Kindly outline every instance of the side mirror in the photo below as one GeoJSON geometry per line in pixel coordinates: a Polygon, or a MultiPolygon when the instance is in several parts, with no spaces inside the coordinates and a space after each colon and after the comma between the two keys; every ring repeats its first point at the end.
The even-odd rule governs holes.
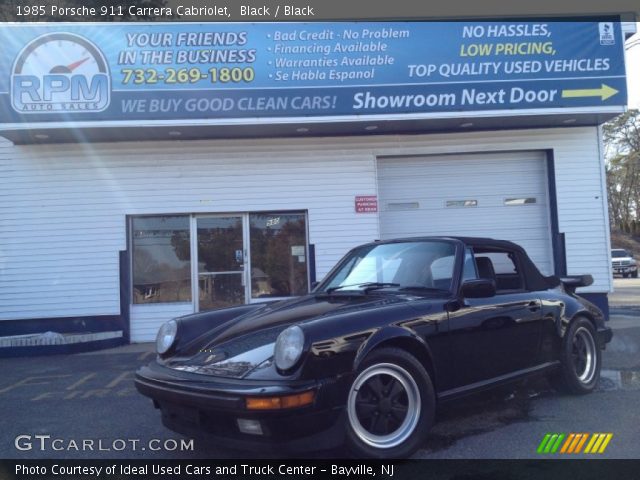
{"type": "Polygon", "coordinates": [[[315,281],[311,283],[310,287],[310,291],[312,291],[318,286],[320,282],[319,281],[315,281]]]}
{"type": "Polygon", "coordinates": [[[474,280],[468,280],[463,283],[462,288],[462,296],[465,298],[487,298],[495,296],[496,292],[496,286],[495,281],[487,279],[478,279],[474,280]]]}

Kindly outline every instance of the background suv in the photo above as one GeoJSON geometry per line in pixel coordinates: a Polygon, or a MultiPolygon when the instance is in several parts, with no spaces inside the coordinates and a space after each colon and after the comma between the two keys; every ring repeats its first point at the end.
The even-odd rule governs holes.
{"type": "Polygon", "coordinates": [[[612,249],[611,252],[613,270],[614,274],[621,274],[625,278],[629,276],[636,278],[638,277],[638,269],[636,260],[633,258],[631,253],[623,249],[612,249]]]}

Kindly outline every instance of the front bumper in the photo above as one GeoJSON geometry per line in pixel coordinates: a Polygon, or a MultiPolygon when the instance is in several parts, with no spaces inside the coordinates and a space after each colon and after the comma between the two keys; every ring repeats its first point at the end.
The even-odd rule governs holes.
{"type": "Polygon", "coordinates": [[[633,273],[637,271],[638,269],[637,265],[633,265],[629,266],[612,266],[614,274],[622,274],[633,273]]]}
{"type": "Polygon", "coordinates": [[[297,451],[328,449],[341,444],[344,439],[344,406],[349,383],[348,379],[330,379],[308,382],[271,382],[220,378],[174,371],[153,363],[136,371],[135,386],[140,393],[153,399],[155,407],[161,410],[163,423],[167,428],[189,436],[203,438],[223,446],[235,448],[283,449],[297,451]],[[277,410],[247,410],[245,406],[246,396],[269,396],[290,395],[315,390],[314,404],[302,407],[277,410]],[[240,432],[238,419],[259,421],[262,432],[260,435],[240,432]]]}

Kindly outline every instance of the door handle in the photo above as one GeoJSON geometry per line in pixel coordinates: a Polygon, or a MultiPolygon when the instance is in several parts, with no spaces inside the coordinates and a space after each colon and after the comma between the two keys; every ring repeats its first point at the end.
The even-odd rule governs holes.
{"type": "Polygon", "coordinates": [[[530,311],[535,312],[539,310],[540,308],[540,307],[539,303],[535,301],[531,301],[527,306],[527,307],[530,311]]]}

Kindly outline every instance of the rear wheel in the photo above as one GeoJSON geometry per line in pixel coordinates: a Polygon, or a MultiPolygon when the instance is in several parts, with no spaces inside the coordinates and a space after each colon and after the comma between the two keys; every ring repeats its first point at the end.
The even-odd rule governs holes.
{"type": "Polygon", "coordinates": [[[419,447],[426,437],[428,430],[433,422],[435,407],[435,395],[430,377],[420,362],[410,354],[398,348],[383,348],[373,352],[364,360],[350,389],[347,404],[348,425],[347,430],[347,441],[352,452],[358,457],[387,458],[407,457],[419,447]]]}
{"type": "Polygon", "coordinates": [[[577,317],[570,325],[564,337],[560,361],[561,365],[559,371],[555,372],[551,378],[552,383],[556,389],[567,393],[578,394],[584,394],[593,391],[599,379],[601,366],[601,351],[598,345],[595,328],[587,318],[577,317]]]}
{"type": "Polygon", "coordinates": [[[632,278],[638,278],[638,272],[637,270],[631,274],[632,278]]]}

